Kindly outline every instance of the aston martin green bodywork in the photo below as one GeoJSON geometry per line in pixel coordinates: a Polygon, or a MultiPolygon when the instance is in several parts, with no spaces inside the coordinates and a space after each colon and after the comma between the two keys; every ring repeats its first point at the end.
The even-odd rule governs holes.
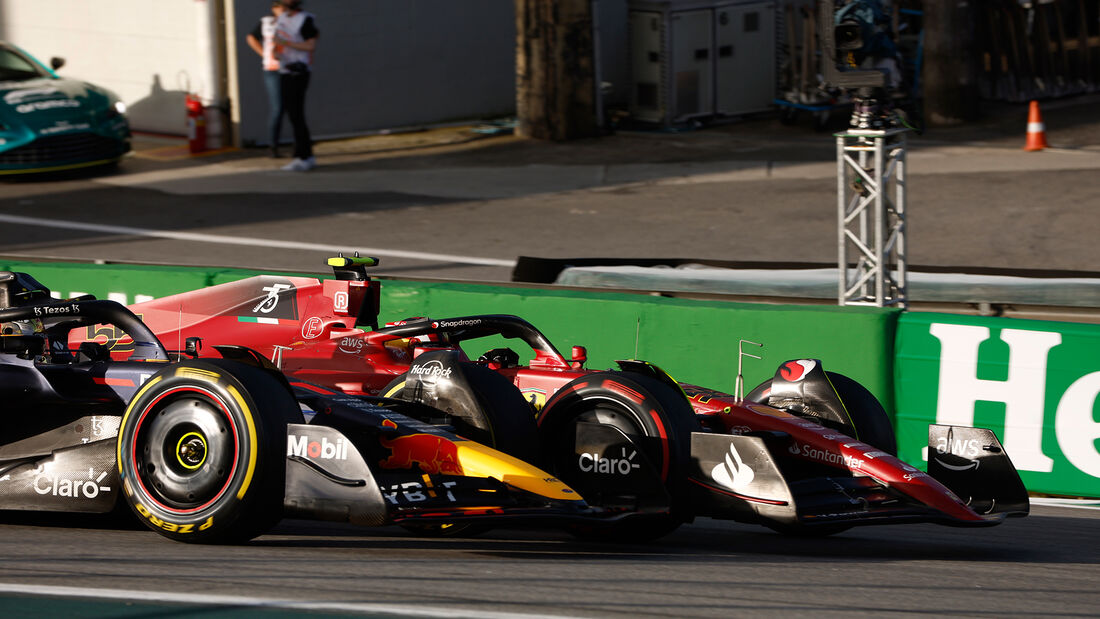
{"type": "MultiPolygon", "coordinates": [[[[89,83],[60,77],[54,71],[14,45],[0,42],[0,174],[31,173],[101,165],[116,162],[130,150],[130,131],[123,104],[114,93],[89,83]]],[[[59,66],[62,61],[55,60],[54,65],[59,66]]]]}

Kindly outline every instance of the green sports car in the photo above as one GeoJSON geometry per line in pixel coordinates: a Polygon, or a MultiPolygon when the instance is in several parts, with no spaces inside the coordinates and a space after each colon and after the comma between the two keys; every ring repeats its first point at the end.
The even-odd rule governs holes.
{"type": "Polygon", "coordinates": [[[64,63],[61,58],[53,58],[50,69],[14,45],[0,41],[0,175],[51,171],[116,163],[130,148],[130,130],[125,114],[125,106],[115,94],[103,88],[77,80],[59,77],[54,71],[64,63]]]}

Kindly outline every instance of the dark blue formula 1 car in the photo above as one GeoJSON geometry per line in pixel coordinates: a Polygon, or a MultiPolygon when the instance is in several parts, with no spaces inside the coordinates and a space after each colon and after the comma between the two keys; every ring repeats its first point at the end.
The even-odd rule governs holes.
{"type": "MultiPolygon", "coordinates": [[[[497,425],[496,449],[458,435],[478,436],[470,421],[421,404],[346,395],[324,387],[288,379],[261,356],[243,347],[219,346],[220,358],[193,359],[202,342],[189,340],[184,351],[170,352],[136,316],[120,304],[88,297],[59,301],[29,275],[0,271],[0,509],[109,513],[123,500],[146,525],[169,538],[192,542],[234,542],[260,535],[283,516],[343,521],[366,525],[400,524],[425,533],[467,524],[492,525],[600,520],[601,515],[563,482],[507,453],[525,451],[524,440],[537,441],[531,416],[505,412],[496,416],[529,424],[525,427],[497,425]],[[72,329],[124,336],[131,351],[127,360],[114,360],[105,345],[86,341],[74,349],[67,347],[72,329]]],[[[516,389],[492,371],[441,360],[438,373],[453,397],[476,411],[528,406],[516,389]]]]}

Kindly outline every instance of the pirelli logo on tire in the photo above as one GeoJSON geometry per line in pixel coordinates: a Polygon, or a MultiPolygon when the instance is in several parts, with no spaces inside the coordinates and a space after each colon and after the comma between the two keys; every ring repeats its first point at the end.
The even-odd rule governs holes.
{"type": "Polygon", "coordinates": [[[156,527],[168,532],[180,534],[187,534],[208,529],[214,525],[214,517],[210,516],[204,521],[196,526],[194,523],[190,523],[182,524],[170,522],[151,513],[147,507],[140,502],[134,501],[134,509],[151,524],[156,527]]]}
{"type": "Polygon", "coordinates": [[[187,378],[209,382],[216,384],[220,382],[221,375],[215,372],[193,367],[188,367],[184,366],[176,369],[175,376],[183,378],[187,378]]]}

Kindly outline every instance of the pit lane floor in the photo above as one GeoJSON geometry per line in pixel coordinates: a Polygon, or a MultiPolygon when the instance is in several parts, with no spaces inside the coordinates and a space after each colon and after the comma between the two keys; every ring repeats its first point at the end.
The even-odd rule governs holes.
{"type": "Polygon", "coordinates": [[[154,614],[169,612],[152,599],[168,599],[172,616],[216,616],[227,608],[260,616],[322,611],[310,603],[328,604],[331,612],[372,616],[467,616],[660,617],[894,617],[938,616],[961,617],[1094,617],[1100,601],[1096,583],[1100,576],[1100,510],[1036,505],[1031,516],[988,529],[960,529],[929,525],[863,527],[821,540],[785,538],[758,527],[703,519],[649,545],[611,545],[580,543],[564,533],[552,531],[497,531],[480,538],[428,539],[410,537],[398,528],[367,529],[324,523],[288,521],[248,545],[232,547],[198,546],[172,542],[140,528],[65,528],[88,521],[78,517],[49,518],[8,513],[0,520],[0,596],[4,609],[31,616],[51,604],[74,610],[77,617],[126,616],[126,609],[155,607],[154,614]],[[89,598],[104,590],[135,591],[136,608],[108,600],[93,600],[77,608],[70,597],[15,595],[23,587],[65,587],[85,589],[89,598]],[[178,596],[194,596],[192,605],[176,603],[178,596]],[[245,603],[247,599],[266,601],[268,607],[245,603]],[[235,596],[219,603],[215,596],[235,596]]]}
{"type": "MultiPolygon", "coordinates": [[[[0,187],[0,254],[7,256],[239,266],[302,271],[320,271],[323,258],[334,251],[362,250],[383,257],[380,273],[409,278],[433,277],[488,281],[508,281],[516,256],[678,257],[722,260],[835,262],[836,252],[836,167],[834,138],[764,117],[687,133],[624,131],[607,137],[559,144],[538,143],[507,136],[476,138],[466,126],[407,134],[322,142],[317,146],[320,168],[305,174],[279,171],[286,160],[272,160],[247,149],[191,159],[163,159],[148,154],[164,148],[162,139],[138,138],[138,152],[113,172],[5,181],[0,187]]],[[[1043,105],[1051,149],[1036,153],[1023,152],[1025,106],[1004,106],[986,122],[911,137],[908,173],[910,264],[1092,270],[1100,263],[1100,219],[1094,209],[1100,197],[1100,120],[1094,95],[1043,105]]]]}

